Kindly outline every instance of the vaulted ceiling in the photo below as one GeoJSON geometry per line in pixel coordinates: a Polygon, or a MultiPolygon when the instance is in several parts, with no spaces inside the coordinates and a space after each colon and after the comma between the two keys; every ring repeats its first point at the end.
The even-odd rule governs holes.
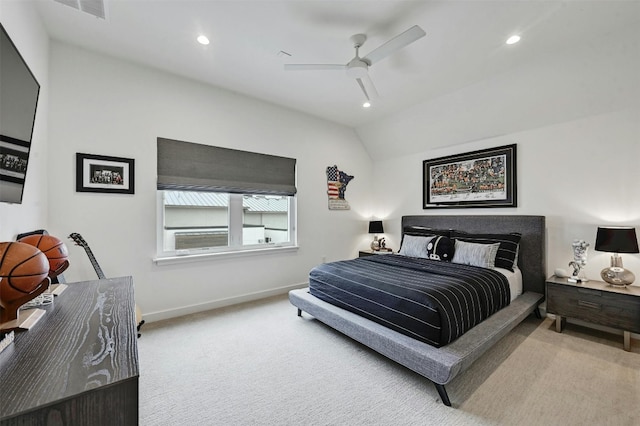
{"type": "MultiPolygon", "coordinates": [[[[150,66],[360,129],[362,136],[373,132],[379,122],[429,104],[434,108],[435,102],[515,71],[530,68],[549,57],[561,57],[567,52],[586,49],[617,33],[640,40],[640,1],[535,1],[531,0],[489,1],[390,1],[234,0],[230,1],[156,0],[104,0],[106,19],[100,19],[53,0],[38,0],[37,6],[47,30],[52,38],[116,57],[150,66]],[[355,80],[342,71],[284,71],[284,65],[290,63],[311,63],[346,64],[355,54],[350,36],[361,33],[368,37],[360,51],[361,57],[414,25],[422,27],[427,35],[370,67],[369,74],[380,96],[369,109],[362,108],[364,96],[355,80]],[[522,36],[519,43],[508,46],[505,42],[513,33],[522,36]],[[208,46],[199,45],[195,39],[202,33],[211,40],[208,46]]],[[[539,93],[535,90],[520,95],[519,103],[533,100],[539,93]]],[[[77,0],[59,0],[73,4],[77,0]]],[[[529,86],[529,79],[520,83],[529,86]]]]}

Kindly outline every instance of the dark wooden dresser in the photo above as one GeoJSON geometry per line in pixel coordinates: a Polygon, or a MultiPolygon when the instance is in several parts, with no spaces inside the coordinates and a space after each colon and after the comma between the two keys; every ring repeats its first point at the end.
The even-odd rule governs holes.
{"type": "Polygon", "coordinates": [[[55,300],[53,306],[45,307],[46,313],[31,330],[16,332],[15,342],[0,353],[0,425],[138,425],[138,383],[139,373],[136,324],[132,277],[119,278],[73,283],[55,300]]]}

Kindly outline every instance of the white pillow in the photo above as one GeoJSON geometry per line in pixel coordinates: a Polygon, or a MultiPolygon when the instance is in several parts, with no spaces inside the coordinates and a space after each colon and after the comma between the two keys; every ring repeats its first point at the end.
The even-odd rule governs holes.
{"type": "Polygon", "coordinates": [[[495,265],[495,260],[500,243],[488,244],[483,244],[464,242],[466,241],[455,240],[455,250],[452,262],[462,264],[487,268],[493,268],[495,265]]]}
{"type": "Polygon", "coordinates": [[[432,236],[421,236],[405,235],[402,244],[399,254],[410,257],[429,258],[427,251],[427,246],[434,237],[432,236]]]}

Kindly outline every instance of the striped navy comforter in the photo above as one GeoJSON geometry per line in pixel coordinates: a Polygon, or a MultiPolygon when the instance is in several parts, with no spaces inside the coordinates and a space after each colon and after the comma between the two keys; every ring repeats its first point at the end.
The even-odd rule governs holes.
{"type": "Polygon", "coordinates": [[[495,270],[397,255],[375,255],[350,260],[321,264],[310,271],[310,294],[322,300],[360,315],[396,331],[437,347],[448,344],[491,315],[510,303],[510,290],[506,277],[495,270]]]}

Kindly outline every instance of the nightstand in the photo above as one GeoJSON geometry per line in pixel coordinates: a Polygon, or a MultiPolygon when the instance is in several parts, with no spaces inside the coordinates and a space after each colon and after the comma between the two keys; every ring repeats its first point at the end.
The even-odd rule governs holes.
{"type": "Polygon", "coordinates": [[[573,318],[617,329],[623,330],[624,346],[625,351],[630,351],[630,333],[640,333],[640,287],[636,286],[619,287],[611,286],[604,282],[594,280],[578,283],[568,282],[567,278],[552,276],[546,280],[546,290],[547,312],[556,315],[556,332],[562,332],[563,317],[573,318]]]}
{"type": "Polygon", "coordinates": [[[359,252],[359,256],[357,257],[362,257],[374,255],[387,254],[393,254],[393,251],[387,251],[379,250],[381,251],[365,250],[360,250],[359,252]]]}

